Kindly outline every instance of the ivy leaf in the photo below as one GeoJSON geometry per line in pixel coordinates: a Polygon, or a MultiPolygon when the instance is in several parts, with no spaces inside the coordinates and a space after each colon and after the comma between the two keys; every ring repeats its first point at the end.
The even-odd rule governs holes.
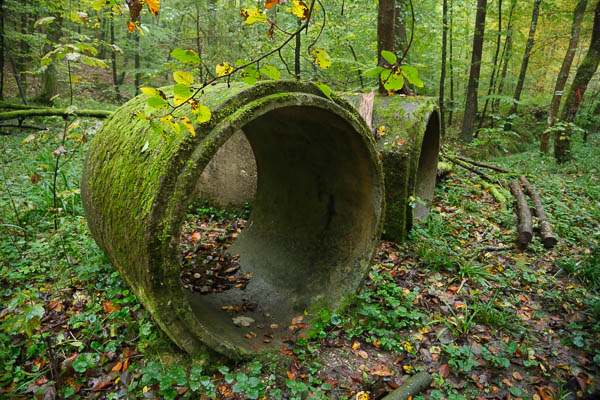
{"type": "Polygon", "coordinates": [[[331,88],[327,85],[323,83],[317,82],[315,82],[316,86],[331,100],[333,100],[331,97],[331,88]]]}
{"type": "Polygon", "coordinates": [[[383,85],[385,89],[391,92],[399,91],[403,88],[404,84],[404,79],[402,75],[399,70],[393,72],[390,70],[386,70],[381,73],[380,78],[383,85]]]}
{"type": "Polygon", "coordinates": [[[327,52],[325,50],[321,49],[316,49],[312,52],[315,56],[315,63],[320,67],[324,69],[328,69],[331,64],[331,59],[327,52]]]}
{"type": "Polygon", "coordinates": [[[422,87],[424,86],[423,82],[419,79],[418,75],[418,71],[415,67],[409,66],[402,66],[401,69],[402,73],[406,79],[411,84],[412,84],[417,87],[422,87]]]}
{"type": "Polygon", "coordinates": [[[192,50],[184,50],[180,48],[175,48],[171,53],[171,57],[172,57],[183,63],[196,64],[201,64],[200,58],[196,52],[192,50]]]}
{"type": "Polygon", "coordinates": [[[160,0],[145,0],[145,2],[147,6],[149,12],[156,17],[158,16],[160,9],[160,0]]]}
{"type": "Polygon", "coordinates": [[[270,65],[263,65],[265,66],[261,67],[260,72],[262,73],[271,79],[277,81],[280,79],[281,74],[279,70],[277,68],[270,65]]]}
{"type": "Polygon", "coordinates": [[[168,104],[163,98],[155,96],[153,96],[148,99],[147,103],[149,107],[157,109],[161,109],[165,108],[169,105],[168,104]]]}
{"type": "Polygon", "coordinates": [[[382,50],[381,53],[381,55],[388,64],[393,65],[396,63],[397,59],[396,55],[392,52],[386,50],[382,50]]]}
{"type": "Polygon", "coordinates": [[[196,136],[195,130],[193,126],[192,121],[188,118],[184,116],[180,116],[179,119],[185,128],[189,131],[192,136],[196,136]]]}
{"type": "Polygon", "coordinates": [[[245,9],[242,9],[241,12],[242,17],[244,18],[244,22],[247,24],[253,24],[257,22],[263,22],[267,21],[267,18],[261,10],[257,8],[249,8],[245,9]]]}
{"type": "Polygon", "coordinates": [[[385,68],[381,67],[382,66],[377,66],[363,73],[362,75],[367,77],[371,77],[380,75],[381,72],[384,71],[385,68]]]}
{"type": "Polygon", "coordinates": [[[193,84],[194,80],[193,75],[189,73],[184,71],[175,71],[173,74],[174,79],[177,83],[188,86],[192,84],[193,84]]]}
{"type": "Polygon", "coordinates": [[[186,102],[192,97],[193,93],[189,86],[188,86],[181,84],[176,84],[173,89],[174,93],[174,102],[175,106],[178,106],[186,102]]]}
{"type": "Polygon", "coordinates": [[[309,9],[305,2],[301,0],[293,0],[292,5],[292,13],[302,20],[306,20],[308,17],[309,13],[309,9]]]}
{"type": "Polygon", "coordinates": [[[222,62],[216,66],[216,73],[218,77],[226,76],[231,74],[232,73],[234,68],[228,63],[226,62],[222,62]]]}
{"type": "Polygon", "coordinates": [[[194,100],[192,99],[190,102],[192,111],[195,115],[197,120],[199,123],[203,123],[208,122],[211,118],[211,112],[209,108],[204,105],[200,104],[194,100]]]}

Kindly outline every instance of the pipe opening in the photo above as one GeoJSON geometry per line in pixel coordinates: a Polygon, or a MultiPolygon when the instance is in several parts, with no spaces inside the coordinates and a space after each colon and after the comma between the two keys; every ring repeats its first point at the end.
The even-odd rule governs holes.
{"type": "Polygon", "coordinates": [[[440,126],[439,113],[435,110],[429,118],[422,142],[418,164],[415,185],[415,196],[419,199],[413,213],[413,218],[415,222],[426,217],[429,213],[434,192],[435,187],[440,141],[440,126]]]}
{"type": "Polygon", "coordinates": [[[232,260],[239,260],[239,270],[235,272],[236,279],[249,278],[244,285],[231,287],[220,292],[210,291],[205,293],[185,291],[197,319],[203,326],[208,327],[216,340],[224,340],[249,351],[279,345],[289,336],[292,319],[308,310],[337,304],[344,295],[355,287],[360,274],[351,273],[358,259],[364,258],[365,249],[370,248],[379,221],[373,206],[377,193],[372,189],[378,183],[368,149],[354,128],[345,119],[322,108],[311,106],[286,106],[274,109],[253,119],[241,127],[252,149],[256,163],[257,177],[256,195],[249,220],[227,251],[232,260]],[[247,316],[248,328],[234,325],[234,318],[247,316]]]}

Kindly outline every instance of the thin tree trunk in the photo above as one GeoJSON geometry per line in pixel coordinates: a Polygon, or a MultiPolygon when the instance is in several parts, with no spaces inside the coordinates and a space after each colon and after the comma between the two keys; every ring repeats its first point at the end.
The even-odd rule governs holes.
{"type": "Polygon", "coordinates": [[[477,93],[478,89],[481,63],[485,24],[485,18],[487,6],[487,0],[478,0],[476,13],[472,55],[471,60],[470,73],[467,91],[464,116],[461,134],[461,139],[465,142],[471,142],[477,110],[477,93]]]}
{"type": "MultiPolygon", "coordinates": [[[[377,53],[378,65],[384,65],[385,61],[381,55],[381,51],[384,50],[394,52],[394,35],[395,31],[394,27],[395,23],[395,0],[379,0],[377,31],[377,53]]],[[[383,84],[380,79],[379,86],[379,93],[387,93],[387,90],[383,86],[383,84]]]]}
{"type": "MultiPolygon", "coordinates": [[[[58,94],[58,84],[57,69],[54,63],[50,63],[46,68],[42,76],[42,86],[39,93],[34,100],[35,102],[46,105],[52,105],[53,99],[58,94]]],[[[55,19],[47,28],[47,41],[50,43],[46,43],[44,47],[44,52],[47,53],[53,50],[55,44],[59,42],[62,36],[62,25],[63,19],[60,14],[54,14],[55,19]]]]}
{"type": "Polygon", "coordinates": [[[115,42],[114,23],[114,16],[111,12],[110,19],[110,34],[111,54],[112,74],[113,78],[113,82],[116,96],[116,99],[119,103],[121,100],[121,96],[119,86],[118,72],[117,70],[116,51],[114,47],[115,42]]]}
{"type": "MultiPolygon", "coordinates": [[[[20,16],[20,31],[22,38],[19,42],[19,53],[17,57],[16,56],[17,68],[20,73],[27,71],[27,64],[30,59],[28,55],[30,47],[28,41],[25,39],[27,34],[29,33],[28,28],[28,13],[22,12],[20,16]]],[[[26,95],[27,93],[27,75],[22,73],[21,77],[21,84],[26,95]]],[[[28,0],[22,0],[22,2],[20,5],[25,11],[28,7],[28,0]]]]}
{"type": "Polygon", "coordinates": [[[493,60],[493,68],[489,83],[488,91],[487,96],[481,116],[479,123],[479,128],[481,128],[485,119],[487,110],[491,95],[495,86],[495,80],[497,71],[499,71],[498,58],[500,49],[502,28],[502,0],[498,0],[498,28],[495,53],[493,60]]]}
{"type": "MultiPolygon", "coordinates": [[[[394,24],[395,36],[395,44],[394,49],[397,49],[403,53],[407,51],[408,44],[408,40],[405,21],[404,15],[405,5],[405,0],[396,0],[395,9],[395,20],[394,24]]],[[[404,61],[408,64],[409,62],[409,58],[408,54],[404,57],[404,61]]]]}
{"type": "Polygon", "coordinates": [[[16,63],[13,56],[9,53],[7,48],[7,55],[9,59],[13,72],[20,96],[22,100],[23,104],[27,104],[27,101],[25,93],[21,84],[20,75],[16,65],[16,63]]]}
{"type": "Polygon", "coordinates": [[[447,34],[448,28],[447,13],[448,11],[447,0],[443,0],[443,17],[442,46],[441,75],[440,73],[440,90],[439,99],[440,117],[441,133],[442,137],[445,137],[445,122],[444,91],[445,87],[446,65],[447,41],[447,34]]]}
{"type": "Polygon", "coordinates": [[[449,64],[450,86],[450,99],[449,103],[448,124],[449,126],[452,125],[454,105],[455,104],[454,97],[454,74],[453,45],[453,4],[452,0],[451,0],[450,7],[449,41],[449,64]]]}
{"type": "Polygon", "coordinates": [[[4,0],[0,0],[0,100],[4,99],[3,93],[4,85],[4,61],[5,57],[4,46],[5,41],[4,40],[4,9],[3,11],[4,0]]]}
{"type": "Polygon", "coordinates": [[[141,57],[140,52],[141,54],[140,43],[140,36],[139,32],[135,32],[135,39],[136,47],[134,61],[134,67],[135,71],[134,80],[135,91],[134,95],[138,95],[141,82],[141,75],[140,71],[141,65],[141,57]]]}
{"type": "MultiPolygon", "coordinates": [[[[534,0],[534,3],[530,28],[529,35],[527,42],[519,76],[514,96],[514,100],[509,111],[509,115],[515,113],[519,102],[524,84],[530,56],[534,41],[537,25],[541,0],[534,0]]],[[[512,128],[508,128],[509,131],[512,128]]]]}
{"type": "MultiPolygon", "coordinates": [[[[512,54],[512,20],[513,14],[516,4],[516,0],[513,0],[511,6],[508,19],[507,30],[507,34],[500,59],[502,66],[502,71],[499,79],[497,79],[498,84],[498,88],[495,92],[497,96],[501,96],[505,79],[507,75],[508,64],[512,54]]],[[[500,101],[497,97],[492,104],[492,109],[494,113],[497,113],[499,106],[500,101]]]]}
{"type": "MultiPolygon", "coordinates": [[[[598,0],[595,9],[593,29],[592,36],[587,54],[582,62],[579,66],[575,77],[569,91],[561,116],[561,120],[567,122],[573,122],[579,107],[582,101],[589,82],[600,64],[600,0],[598,0]]],[[[562,163],[570,159],[570,132],[566,132],[555,135],[555,143],[554,154],[558,163],[562,163]]]]}
{"type": "MultiPolygon", "coordinates": [[[[558,115],[562,94],[568,78],[570,70],[578,45],[581,25],[587,4],[587,0],[579,0],[574,11],[570,42],[559,73],[557,79],[552,99],[550,112],[548,118],[548,127],[553,126],[557,115],[558,115]]],[[[541,137],[540,144],[540,152],[547,153],[549,149],[550,139],[550,132],[545,130],[541,137]]]]}

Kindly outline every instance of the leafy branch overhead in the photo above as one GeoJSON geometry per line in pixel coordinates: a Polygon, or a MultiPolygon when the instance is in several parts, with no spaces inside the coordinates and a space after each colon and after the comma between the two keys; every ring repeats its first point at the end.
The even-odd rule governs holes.
{"type": "MultiPolygon", "coordinates": [[[[268,17],[261,8],[244,8],[240,13],[245,24],[265,24],[267,28],[266,34],[268,38],[274,38],[276,32],[284,36],[278,46],[251,60],[238,59],[234,64],[226,61],[218,63],[214,68],[214,72],[208,67],[200,54],[193,50],[177,48],[172,51],[170,56],[186,67],[198,72],[200,78],[197,83],[192,72],[177,70],[172,74],[175,83],[172,96],[167,96],[162,90],[149,87],[141,88],[142,93],[148,96],[147,105],[143,112],[137,111],[137,117],[149,123],[157,134],[168,136],[166,132],[181,133],[181,124],[190,134],[195,135],[194,124],[186,117],[175,117],[174,112],[181,107],[189,105],[196,118],[196,122],[202,124],[211,120],[211,109],[195,100],[203,89],[221,79],[227,79],[228,84],[232,79],[238,79],[251,86],[264,77],[278,82],[282,72],[272,64],[262,62],[276,53],[285,65],[288,72],[291,73],[282,55],[282,50],[303,32],[308,32],[311,19],[317,0],[313,0],[309,5],[301,0],[293,0],[284,10],[296,17],[299,25],[295,31],[289,32],[268,17]]],[[[308,47],[309,56],[319,68],[328,69],[333,61],[325,49],[311,49],[319,38],[324,26],[324,19],[317,37],[308,47]]],[[[132,19],[135,22],[139,16],[142,3],[146,3],[150,11],[158,13],[159,1],[128,0],[132,19]]],[[[285,4],[286,0],[265,0],[265,10],[285,4]]],[[[331,97],[331,89],[324,83],[314,82],[327,97],[331,97]]]]}

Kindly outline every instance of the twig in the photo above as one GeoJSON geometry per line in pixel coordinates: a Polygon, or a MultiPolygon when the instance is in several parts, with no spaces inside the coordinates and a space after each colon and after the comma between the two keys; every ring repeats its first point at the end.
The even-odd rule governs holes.
{"type": "Polygon", "coordinates": [[[455,155],[456,158],[471,164],[489,169],[502,173],[508,173],[510,172],[500,167],[484,163],[466,158],[466,157],[458,155],[455,155]]]}
{"type": "Polygon", "coordinates": [[[482,252],[495,252],[511,250],[515,248],[514,244],[509,246],[484,246],[479,248],[478,250],[482,252]]]}

